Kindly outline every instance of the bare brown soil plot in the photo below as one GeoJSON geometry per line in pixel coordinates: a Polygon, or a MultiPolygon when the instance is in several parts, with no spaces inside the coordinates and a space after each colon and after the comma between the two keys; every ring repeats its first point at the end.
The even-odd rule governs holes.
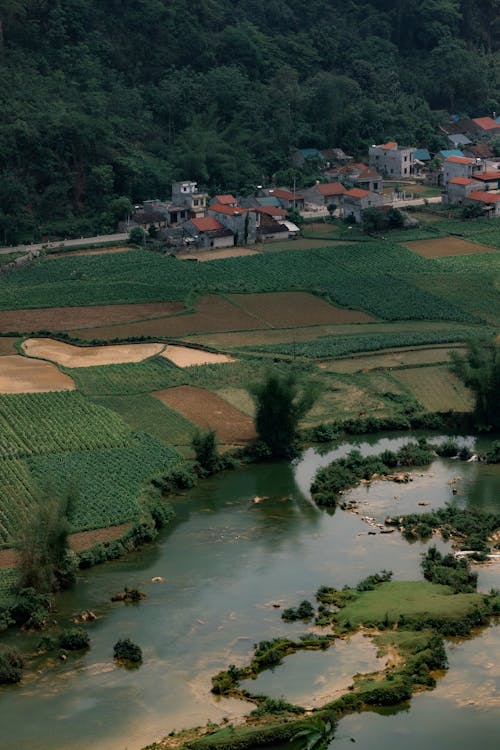
{"type": "Polygon", "coordinates": [[[246,443],[255,438],[256,434],[252,418],[236,409],[214,393],[203,389],[191,386],[180,386],[155,392],[153,395],[203,429],[208,430],[212,429],[216,432],[218,440],[227,444],[235,444],[246,443]]]}
{"type": "Polygon", "coordinates": [[[11,355],[15,354],[16,350],[15,349],[14,344],[17,339],[14,337],[0,337],[0,356],[11,355]]]}
{"type": "Polygon", "coordinates": [[[231,295],[229,298],[246,311],[263,320],[274,327],[287,327],[332,324],[370,322],[375,320],[372,316],[360,311],[336,307],[313,295],[305,292],[278,292],[272,293],[231,295]]]}
{"type": "Polygon", "coordinates": [[[267,327],[266,324],[249,315],[226,300],[216,295],[206,295],[194,304],[194,312],[168,317],[142,321],[125,325],[109,326],[75,331],[75,335],[87,338],[107,340],[111,338],[126,338],[130,336],[149,336],[161,338],[173,338],[194,333],[209,332],[247,330],[267,327]]]}
{"type": "Polygon", "coordinates": [[[49,259],[56,259],[71,256],[84,256],[103,255],[130,252],[134,251],[138,248],[127,246],[119,246],[115,247],[111,247],[74,250],[62,251],[54,253],[50,253],[45,256],[49,259]]]}
{"type": "Polygon", "coordinates": [[[86,367],[102,365],[120,364],[130,362],[138,362],[160,353],[165,346],[161,344],[132,344],[86,347],[75,346],[51,339],[41,338],[29,338],[22,344],[22,348],[28,356],[54,361],[61,365],[69,367],[86,367]]]}
{"type": "Polygon", "coordinates": [[[473,406],[473,400],[470,391],[445,367],[436,366],[404,369],[393,373],[393,377],[398,380],[413,392],[418,401],[423,404],[425,408],[431,411],[441,411],[452,410],[460,412],[470,411],[473,406]]]}
{"type": "Polygon", "coordinates": [[[27,332],[45,330],[62,331],[104,325],[109,325],[175,314],[183,310],[185,306],[180,302],[161,302],[157,303],[106,305],[83,307],[58,307],[47,309],[27,309],[11,311],[0,311],[0,330],[27,332]]]}
{"type": "Polygon", "coordinates": [[[205,350],[182,346],[168,345],[167,349],[159,355],[169,360],[179,367],[183,368],[193,366],[209,364],[219,364],[235,362],[235,359],[224,354],[204,351],[205,350]]]}
{"type": "Polygon", "coordinates": [[[425,258],[434,258],[461,255],[477,253],[484,253],[499,252],[493,248],[481,245],[458,238],[451,237],[435,239],[414,241],[403,243],[405,247],[425,258]]]}
{"type": "Polygon", "coordinates": [[[19,355],[13,355],[0,358],[0,393],[29,393],[73,390],[75,385],[71,377],[61,372],[54,364],[45,361],[29,359],[19,355]]]}
{"type": "Polygon", "coordinates": [[[236,247],[223,248],[212,250],[198,251],[186,254],[181,253],[177,257],[184,260],[195,259],[203,262],[220,259],[253,255],[260,254],[260,250],[253,249],[234,246],[236,247]]]}

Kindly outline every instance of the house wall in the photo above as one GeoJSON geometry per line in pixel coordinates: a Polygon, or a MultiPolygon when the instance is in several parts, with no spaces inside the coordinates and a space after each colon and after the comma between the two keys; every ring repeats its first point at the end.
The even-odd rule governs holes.
{"type": "Polygon", "coordinates": [[[209,207],[208,214],[215,217],[221,224],[232,231],[234,235],[234,244],[255,244],[256,240],[257,226],[257,220],[255,212],[249,211],[242,213],[230,215],[216,212],[209,207]]]}
{"type": "Polygon", "coordinates": [[[467,197],[469,193],[484,189],[479,182],[474,182],[469,185],[457,185],[450,183],[447,184],[447,199],[449,203],[454,204],[462,203],[467,197]]]}
{"type": "Polygon", "coordinates": [[[369,167],[385,174],[389,177],[399,178],[408,176],[412,173],[414,164],[414,148],[399,149],[386,149],[376,146],[369,147],[369,167]]]}

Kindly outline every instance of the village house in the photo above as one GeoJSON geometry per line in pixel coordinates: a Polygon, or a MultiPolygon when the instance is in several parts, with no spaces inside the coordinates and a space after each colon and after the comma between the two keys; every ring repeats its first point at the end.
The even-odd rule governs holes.
{"type": "Polygon", "coordinates": [[[234,236],[234,244],[255,244],[257,237],[257,215],[255,211],[256,210],[219,204],[209,205],[208,212],[209,216],[215,217],[225,228],[230,230],[234,236]]]}
{"type": "Polygon", "coordinates": [[[184,229],[195,241],[198,246],[212,249],[230,247],[234,245],[234,235],[232,231],[228,229],[213,216],[207,216],[187,221],[184,225],[184,229]]]}
{"type": "Polygon", "coordinates": [[[226,194],[222,195],[217,195],[211,199],[209,205],[224,205],[232,207],[237,207],[238,203],[237,199],[231,194],[226,194]]]}
{"type": "Polygon", "coordinates": [[[482,184],[482,189],[487,191],[492,190],[496,190],[500,189],[500,170],[496,169],[497,170],[493,170],[485,171],[480,173],[476,173],[474,179],[482,184]]]}
{"type": "Polygon", "coordinates": [[[475,179],[460,176],[452,178],[448,181],[447,186],[446,199],[449,204],[463,204],[470,193],[472,193],[483,189],[481,183],[475,179]]]}
{"type": "Polygon", "coordinates": [[[304,191],[304,195],[307,202],[320,206],[329,207],[327,206],[333,205],[338,208],[342,206],[342,197],[347,191],[343,184],[339,182],[334,182],[330,183],[318,183],[312,187],[304,191]]]}
{"type": "Polygon", "coordinates": [[[473,118],[472,122],[473,121],[479,130],[479,135],[483,138],[489,138],[500,134],[500,124],[496,120],[491,117],[481,117],[479,118],[473,118]]]}
{"type": "Polygon", "coordinates": [[[481,206],[485,214],[491,218],[495,218],[500,217],[500,192],[482,191],[470,193],[467,197],[467,203],[481,206]]]}
{"type": "Polygon", "coordinates": [[[458,156],[452,155],[445,159],[443,166],[443,184],[445,188],[449,181],[457,177],[462,177],[471,179],[474,178],[484,170],[484,163],[480,160],[462,156],[458,156]]]}
{"type": "Polygon", "coordinates": [[[208,194],[203,192],[199,192],[197,186],[197,182],[187,181],[172,183],[172,203],[178,206],[184,207],[188,209],[190,218],[198,218],[205,215],[207,203],[208,194]]]}
{"type": "Polygon", "coordinates": [[[413,172],[415,147],[399,147],[397,143],[392,141],[385,144],[379,145],[374,145],[369,148],[369,166],[386,176],[393,179],[398,179],[404,177],[409,177],[413,172]]]}
{"type": "Polygon", "coordinates": [[[288,211],[294,208],[300,211],[304,208],[305,199],[303,194],[283,188],[269,188],[266,192],[270,197],[274,197],[278,199],[280,206],[288,211]]]}
{"type": "Polygon", "coordinates": [[[367,208],[383,206],[383,197],[379,194],[358,188],[353,188],[343,194],[343,215],[345,219],[350,220],[354,223],[361,223],[363,218],[363,213],[367,208]]]}

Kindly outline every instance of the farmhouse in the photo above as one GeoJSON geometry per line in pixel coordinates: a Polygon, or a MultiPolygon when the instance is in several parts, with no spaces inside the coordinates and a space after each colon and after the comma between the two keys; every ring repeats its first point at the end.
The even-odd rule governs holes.
{"type": "Polygon", "coordinates": [[[458,156],[452,155],[445,159],[443,166],[443,185],[446,187],[449,181],[456,177],[462,177],[471,179],[476,178],[478,174],[482,172],[484,168],[482,161],[462,156],[458,156]]]}
{"type": "Polygon", "coordinates": [[[481,206],[486,214],[491,218],[500,217],[500,192],[480,191],[470,193],[467,198],[467,202],[481,206]]]}
{"type": "Polygon", "coordinates": [[[369,166],[388,177],[395,178],[407,177],[413,173],[415,148],[411,147],[399,147],[397,143],[392,141],[382,145],[374,145],[369,148],[369,166]]]}
{"type": "Polygon", "coordinates": [[[186,181],[181,182],[176,182],[172,183],[172,202],[178,206],[184,207],[188,209],[191,218],[198,218],[205,214],[208,196],[207,193],[199,192],[197,186],[197,182],[186,181]]]}
{"type": "Polygon", "coordinates": [[[304,195],[282,188],[273,188],[266,191],[268,195],[277,198],[280,204],[281,208],[288,210],[295,208],[299,210],[303,209],[305,200],[304,195]]]}
{"type": "Polygon", "coordinates": [[[225,227],[215,218],[210,216],[189,220],[184,226],[185,231],[193,237],[198,245],[208,248],[219,248],[230,247],[234,245],[234,237],[233,232],[225,227]]]}
{"type": "Polygon", "coordinates": [[[455,177],[447,182],[447,201],[451,204],[462,204],[469,195],[469,194],[483,189],[482,185],[478,180],[466,177],[455,177]]]}
{"type": "Polygon", "coordinates": [[[257,215],[255,210],[219,204],[209,205],[208,212],[209,216],[215,217],[225,228],[230,230],[234,236],[234,244],[255,244],[257,237],[257,215]]]}
{"type": "Polygon", "coordinates": [[[305,198],[308,202],[321,206],[327,206],[332,204],[338,207],[342,205],[342,197],[347,191],[343,184],[339,182],[335,182],[331,183],[318,183],[304,192],[305,198]]]}
{"type": "Polygon", "coordinates": [[[379,194],[358,188],[352,188],[343,195],[343,214],[346,219],[349,219],[356,223],[361,223],[362,219],[363,211],[371,207],[383,205],[383,198],[379,194]]]}

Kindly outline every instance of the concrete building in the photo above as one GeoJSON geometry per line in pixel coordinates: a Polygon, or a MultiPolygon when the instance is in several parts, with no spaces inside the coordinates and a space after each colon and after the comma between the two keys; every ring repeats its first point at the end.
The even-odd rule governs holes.
{"type": "Polygon", "coordinates": [[[448,181],[447,186],[446,199],[449,204],[460,204],[464,203],[469,194],[483,189],[481,183],[474,179],[459,176],[448,181]]]}
{"type": "Polygon", "coordinates": [[[461,177],[471,179],[476,178],[477,175],[484,171],[484,165],[481,160],[462,156],[456,156],[452,155],[445,159],[443,166],[443,184],[445,188],[449,181],[457,177],[461,177]]]}
{"type": "Polygon", "coordinates": [[[394,179],[409,177],[413,172],[415,147],[399,147],[397,142],[389,142],[381,145],[374,145],[369,148],[369,166],[386,177],[394,179]]]}
{"type": "Polygon", "coordinates": [[[242,244],[246,245],[255,243],[257,238],[257,215],[255,211],[251,209],[227,206],[220,204],[215,204],[208,207],[208,214],[214,217],[227,229],[231,230],[234,236],[234,244],[238,245],[242,244]]]}
{"type": "Polygon", "coordinates": [[[184,224],[184,230],[193,237],[198,245],[207,248],[222,248],[234,246],[234,237],[233,232],[221,224],[215,217],[208,216],[196,219],[192,219],[184,224]]]}
{"type": "Polygon", "coordinates": [[[343,195],[343,215],[346,220],[352,217],[352,221],[356,223],[362,223],[363,211],[372,207],[379,207],[383,205],[383,198],[379,194],[358,188],[352,188],[343,195]]]}
{"type": "Polygon", "coordinates": [[[172,203],[177,206],[185,207],[189,210],[191,218],[198,218],[205,215],[207,204],[208,194],[203,192],[199,192],[197,186],[197,182],[186,181],[181,182],[176,182],[172,183],[172,203]]]}

